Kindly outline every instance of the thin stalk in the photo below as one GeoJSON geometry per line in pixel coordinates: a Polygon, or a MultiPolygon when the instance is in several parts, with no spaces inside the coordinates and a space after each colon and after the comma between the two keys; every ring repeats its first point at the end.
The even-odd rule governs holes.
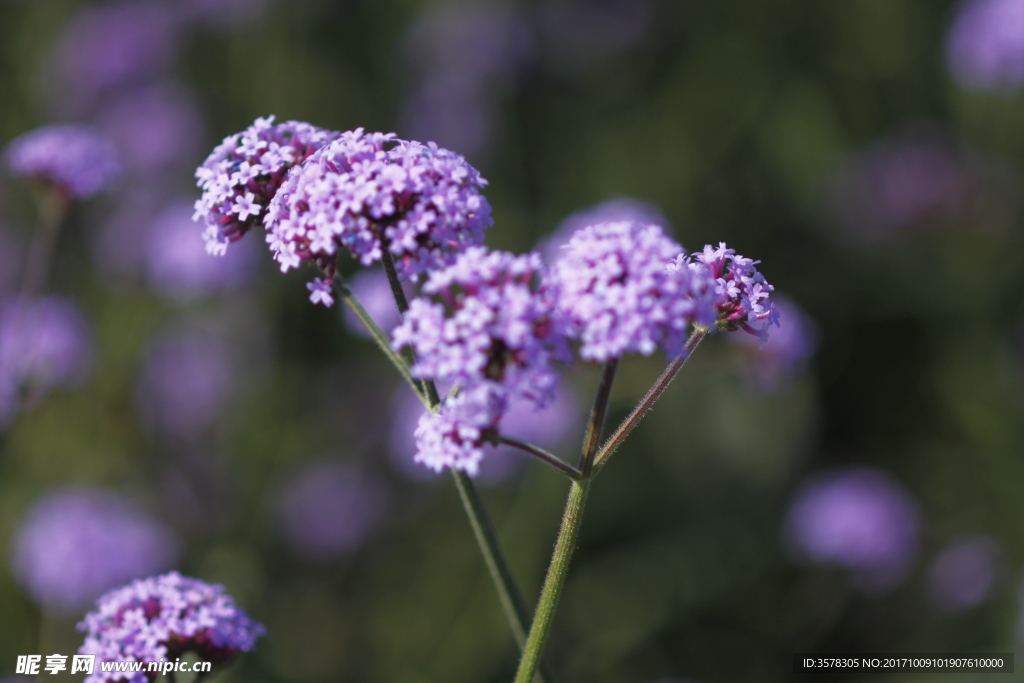
{"type": "MultiPolygon", "coordinates": [[[[463,472],[449,468],[473,531],[475,539],[490,573],[508,622],[519,647],[524,647],[530,622],[526,604],[502,549],[493,523],[471,478],[463,472]]],[[[383,244],[382,260],[399,312],[403,317],[410,307],[398,276],[394,261],[387,244],[383,244]]],[[[423,384],[426,396],[426,403],[431,410],[435,410],[441,403],[435,384],[430,380],[424,380],[423,384]]],[[[542,664],[541,683],[553,680],[546,668],[542,664]]]]}
{"type": "Polygon", "coordinates": [[[603,429],[611,392],[619,362],[618,357],[608,361],[605,366],[588,422],[588,426],[583,441],[579,468],[584,478],[589,477],[593,467],[595,454],[603,429]]]}
{"type": "Polygon", "coordinates": [[[583,477],[583,473],[578,469],[566,463],[556,455],[536,445],[516,438],[503,435],[499,435],[497,438],[499,442],[513,447],[523,451],[535,457],[544,463],[554,468],[574,480],[578,480],[583,477]]]}
{"type": "Polygon", "coordinates": [[[375,342],[402,377],[413,389],[427,408],[432,408],[433,404],[429,402],[426,391],[421,382],[415,379],[411,374],[408,362],[392,349],[388,335],[383,331],[366,310],[340,275],[335,275],[334,285],[338,295],[364,325],[375,342]]]}
{"type": "Polygon", "coordinates": [[[523,652],[514,683],[530,683],[540,663],[544,647],[562,589],[566,579],[571,558],[577,542],[581,525],[584,507],[590,484],[589,478],[572,483],[551,563],[545,580],[535,616],[523,652]]]}
{"type": "Polygon", "coordinates": [[[682,354],[668,365],[643,398],[598,451],[593,464],[595,472],[601,469],[615,451],[632,431],[657,400],[664,392],[700,342],[710,331],[705,328],[698,328],[692,334],[686,343],[682,354]]]}
{"type": "Polygon", "coordinates": [[[35,298],[44,291],[49,275],[55,249],[63,220],[67,212],[68,202],[57,189],[49,189],[39,202],[39,226],[33,238],[27,256],[21,284],[21,298],[26,301],[35,298]]]}

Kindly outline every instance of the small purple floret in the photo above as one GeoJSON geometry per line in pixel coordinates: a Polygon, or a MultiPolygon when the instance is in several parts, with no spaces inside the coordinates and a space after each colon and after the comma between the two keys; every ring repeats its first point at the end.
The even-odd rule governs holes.
{"type": "Polygon", "coordinates": [[[11,142],[6,153],[8,166],[15,175],[30,178],[53,185],[69,199],[85,199],[91,197],[110,185],[120,175],[120,165],[117,151],[113,144],[91,127],[77,124],[56,124],[42,127],[22,135],[11,142]]]}
{"type": "Polygon", "coordinates": [[[197,184],[203,191],[202,197],[196,201],[194,218],[205,223],[204,237],[208,252],[215,255],[224,255],[229,243],[240,240],[250,229],[263,221],[265,210],[277,193],[290,169],[304,161],[319,148],[336,137],[336,133],[301,122],[290,121],[274,125],[274,116],[258,119],[245,131],[226,137],[196,171],[197,184]]]}
{"type": "Polygon", "coordinates": [[[145,673],[103,672],[100,662],[173,660],[186,653],[195,653],[200,660],[220,664],[238,653],[251,651],[259,637],[265,634],[265,628],[236,606],[220,585],[211,585],[175,572],[139,580],[109,592],[97,600],[97,606],[77,627],[86,633],[85,643],[79,648],[79,654],[95,654],[97,660],[93,674],[85,679],[86,683],[104,683],[123,679],[135,683],[150,683],[157,675],[145,673]]]}

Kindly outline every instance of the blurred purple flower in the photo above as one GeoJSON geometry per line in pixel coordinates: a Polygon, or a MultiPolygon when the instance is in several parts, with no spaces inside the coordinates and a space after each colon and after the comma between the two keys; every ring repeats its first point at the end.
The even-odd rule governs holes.
{"type": "Polygon", "coordinates": [[[823,473],[804,484],[797,493],[785,523],[785,533],[800,557],[814,563],[835,565],[850,570],[866,588],[884,589],[897,583],[904,577],[917,550],[919,526],[917,507],[902,486],[882,471],[865,467],[853,467],[823,473]]]}
{"type": "Polygon", "coordinates": [[[160,84],[128,92],[114,100],[97,115],[99,127],[120,144],[125,166],[131,170],[146,171],[158,171],[193,161],[198,152],[203,126],[201,113],[195,100],[181,89],[169,84],[160,84]]]}
{"type": "Polygon", "coordinates": [[[432,141],[470,157],[478,156],[489,144],[493,131],[494,106],[478,84],[453,74],[441,74],[423,80],[415,86],[402,111],[402,126],[411,138],[432,141]]]}
{"type": "Polygon", "coordinates": [[[573,64],[585,63],[595,58],[619,52],[639,43],[645,35],[650,23],[650,13],[645,0],[550,0],[542,9],[542,23],[549,48],[564,61],[573,64]]]}
{"type": "Polygon", "coordinates": [[[531,36],[525,19],[515,10],[497,7],[447,5],[426,9],[409,30],[404,39],[406,61],[415,77],[410,96],[402,111],[403,128],[411,138],[432,141],[468,156],[476,156],[488,145],[494,127],[495,97],[528,63],[533,53],[531,36]]]}
{"type": "Polygon", "coordinates": [[[175,61],[178,49],[179,25],[175,15],[167,4],[150,0],[136,0],[89,7],[81,11],[68,25],[55,48],[56,68],[63,86],[60,96],[72,99],[72,105],[91,105],[117,88],[148,82],[164,74],[175,61]]]}
{"type": "Polygon", "coordinates": [[[578,230],[595,224],[617,222],[632,222],[657,225],[663,229],[666,234],[671,234],[671,225],[658,206],[652,202],[624,196],[617,196],[597,204],[582,208],[562,220],[551,234],[541,239],[537,248],[549,263],[556,261],[561,253],[561,249],[578,230]]]}
{"type": "Polygon", "coordinates": [[[948,65],[953,76],[959,85],[970,90],[985,90],[1006,94],[1019,90],[1024,83],[1024,3],[1020,0],[967,0],[959,4],[947,37],[946,52],[948,65]]]}
{"type": "MultiPolygon", "coordinates": [[[[502,433],[536,444],[561,455],[558,449],[566,444],[568,439],[582,438],[582,425],[583,411],[575,394],[564,386],[549,405],[539,411],[531,401],[520,399],[511,400],[507,411],[500,423],[502,433]]],[[[438,473],[415,462],[416,445],[414,435],[416,425],[424,411],[422,402],[406,386],[400,386],[392,402],[392,424],[387,446],[390,463],[398,473],[413,481],[433,480],[438,473]]],[[[486,452],[475,480],[483,485],[493,485],[507,481],[521,470],[533,458],[529,455],[505,445],[494,446],[488,443],[484,445],[486,452]]]]}
{"type": "Polygon", "coordinates": [[[314,560],[329,561],[355,549],[373,532],[380,522],[386,506],[387,496],[382,484],[367,473],[340,462],[320,461],[305,466],[285,483],[279,495],[278,509],[281,528],[288,545],[298,554],[314,560]]]}
{"type": "Polygon", "coordinates": [[[999,228],[1016,209],[1018,194],[1014,172],[1006,165],[965,148],[940,130],[929,126],[916,126],[878,142],[849,157],[836,174],[831,191],[831,208],[837,223],[851,239],[864,243],[882,242],[902,232],[939,226],[961,221],[972,221],[999,228]]]}
{"type": "Polygon", "coordinates": [[[104,671],[100,663],[134,661],[172,661],[189,652],[197,654],[199,660],[220,664],[241,652],[252,651],[257,639],[266,632],[262,624],[254,621],[225,593],[223,587],[171,572],[164,575],[141,579],[105,594],[98,600],[96,608],[76,627],[87,634],[79,654],[96,654],[97,663],[92,674],[85,678],[86,683],[104,683],[121,680],[137,683],[150,683],[151,679],[144,671],[126,678],[125,673],[104,671]]]}
{"type": "Polygon", "coordinates": [[[12,570],[15,577],[37,602],[58,613],[74,612],[89,604],[107,590],[126,581],[166,569],[176,556],[176,542],[167,529],[140,512],[120,496],[102,490],[78,486],[72,486],[51,491],[34,504],[15,536],[12,548],[12,570]]]}
{"type": "Polygon", "coordinates": [[[1003,555],[999,545],[990,538],[977,536],[961,539],[945,547],[932,563],[928,572],[928,594],[933,604],[939,609],[946,612],[958,612],[972,608],[988,598],[996,587],[1002,570],[1003,555]]]}
{"type": "Polygon", "coordinates": [[[149,188],[132,187],[129,191],[119,196],[118,206],[109,218],[99,225],[91,246],[92,259],[99,270],[105,275],[129,279],[134,279],[142,274],[144,263],[148,231],[139,227],[151,224],[155,215],[160,211],[166,198],[163,193],[158,193],[149,188]]]}
{"type": "Polygon", "coordinates": [[[119,156],[113,144],[96,130],[88,126],[75,124],[56,124],[42,127],[21,135],[10,143],[6,152],[8,166],[15,175],[54,185],[69,199],[87,199],[104,189],[116,179],[120,172],[119,156]]]}
{"type": "Polygon", "coordinates": [[[26,303],[16,299],[0,305],[0,378],[14,386],[28,386],[34,391],[45,391],[56,386],[72,386],[84,378],[91,363],[91,348],[89,327],[85,317],[71,301],[57,296],[51,296],[26,303]]]}
{"type": "MultiPolygon", "coordinates": [[[[400,315],[385,272],[381,268],[360,271],[349,282],[350,288],[370,315],[385,332],[390,333],[400,321],[400,315]]],[[[370,337],[366,327],[346,305],[343,310],[346,328],[351,332],[363,337],[370,337]]]]}
{"type": "Polygon", "coordinates": [[[241,286],[251,279],[255,263],[255,242],[240,243],[221,259],[211,259],[207,253],[200,231],[192,217],[192,204],[186,200],[169,205],[153,220],[148,230],[145,260],[148,281],[155,290],[168,299],[181,301],[241,286]]]}
{"type": "Polygon", "coordinates": [[[786,298],[772,295],[781,322],[779,327],[772,332],[767,342],[761,345],[756,337],[749,335],[727,335],[730,341],[747,349],[741,358],[741,365],[747,385],[756,391],[765,392],[775,391],[789,378],[799,373],[817,350],[819,335],[817,325],[797,304],[786,298]]]}
{"type": "Polygon", "coordinates": [[[226,338],[210,331],[187,328],[167,329],[151,344],[144,357],[136,392],[136,403],[143,418],[157,431],[184,438],[194,438],[213,425],[233,389],[232,354],[226,338]]]}

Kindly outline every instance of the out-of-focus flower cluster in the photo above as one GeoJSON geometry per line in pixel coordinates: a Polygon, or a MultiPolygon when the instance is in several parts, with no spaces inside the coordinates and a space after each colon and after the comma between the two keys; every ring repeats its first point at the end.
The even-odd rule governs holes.
{"type": "Polygon", "coordinates": [[[119,496],[93,488],[69,487],[56,490],[44,496],[30,510],[13,543],[13,573],[36,601],[50,610],[63,614],[85,607],[104,592],[127,581],[166,569],[176,554],[176,543],[169,531],[137,510],[119,496]]]}
{"type": "Polygon", "coordinates": [[[96,610],[90,612],[78,626],[87,636],[78,653],[96,655],[97,663],[93,674],[86,678],[87,683],[98,683],[122,679],[137,683],[144,683],[149,680],[145,671],[126,676],[123,672],[101,670],[100,662],[121,662],[172,660],[188,652],[194,653],[202,660],[217,664],[242,651],[250,651],[265,630],[261,624],[250,619],[220,587],[171,572],[164,575],[138,580],[107,593],[98,600],[96,610]]]}
{"type": "Polygon", "coordinates": [[[32,178],[52,185],[69,199],[83,199],[91,197],[113,181],[121,170],[117,151],[111,142],[90,127],[78,124],[48,125],[29,132],[11,142],[7,150],[7,162],[12,172],[17,175],[32,178]]]}

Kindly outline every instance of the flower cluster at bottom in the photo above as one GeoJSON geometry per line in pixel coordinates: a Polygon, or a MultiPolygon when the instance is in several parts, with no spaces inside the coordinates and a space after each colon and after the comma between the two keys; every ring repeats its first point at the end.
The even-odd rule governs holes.
{"type": "MultiPolygon", "coordinates": [[[[223,662],[239,652],[253,649],[255,642],[266,631],[262,625],[250,619],[220,587],[172,572],[164,575],[138,580],[107,593],[98,600],[96,608],[77,627],[88,634],[78,653],[96,655],[99,662],[126,661],[154,661],[175,658],[192,651],[202,660],[215,664],[223,662]]],[[[86,683],[127,680],[133,683],[146,683],[151,680],[147,672],[134,672],[126,677],[125,672],[105,671],[100,667],[86,679],[86,683]]]]}

